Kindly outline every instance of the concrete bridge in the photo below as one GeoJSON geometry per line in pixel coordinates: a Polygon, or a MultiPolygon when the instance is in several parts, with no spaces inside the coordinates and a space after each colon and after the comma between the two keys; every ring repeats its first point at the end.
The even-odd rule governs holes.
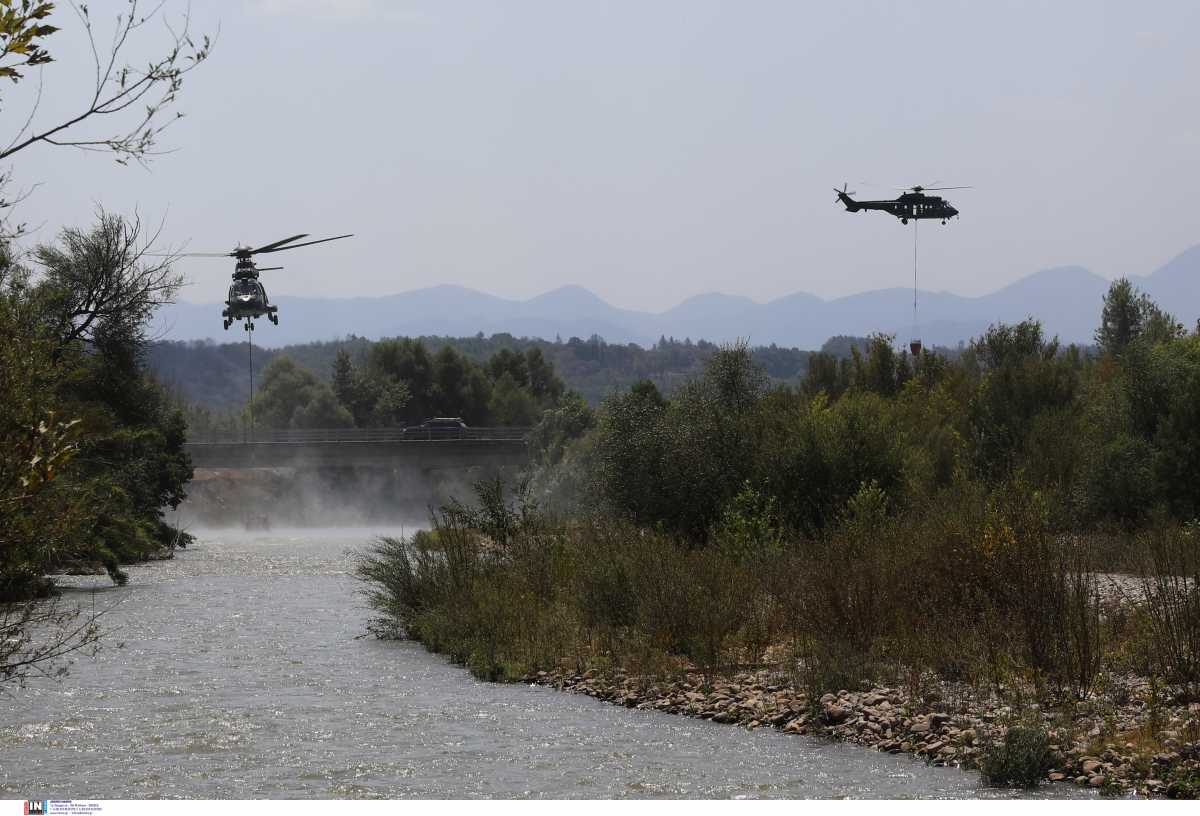
{"type": "Polygon", "coordinates": [[[277,431],[261,430],[245,437],[192,437],[185,445],[195,468],[352,467],[411,467],[422,470],[462,468],[474,466],[523,465],[528,459],[526,440],[530,428],[504,428],[422,429],[310,429],[277,431]]]}

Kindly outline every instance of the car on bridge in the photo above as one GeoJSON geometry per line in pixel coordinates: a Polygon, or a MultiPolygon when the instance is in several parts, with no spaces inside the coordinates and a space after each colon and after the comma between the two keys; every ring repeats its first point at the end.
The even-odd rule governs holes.
{"type": "Polygon", "coordinates": [[[406,438],[431,439],[459,438],[467,435],[468,426],[461,417],[436,417],[428,419],[419,425],[404,427],[403,434],[406,438]]]}

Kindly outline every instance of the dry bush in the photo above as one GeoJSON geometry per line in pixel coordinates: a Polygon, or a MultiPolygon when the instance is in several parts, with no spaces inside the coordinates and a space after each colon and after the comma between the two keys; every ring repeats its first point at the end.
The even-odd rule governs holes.
{"type": "Polygon", "coordinates": [[[1137,537],[1140,584],[1144,601],[1144,644],[1149,664],[1154,671],[1169,682],[1181,685],[1190,698],[1200,695],[1200,544],[1195,523],[1181,526],[1160,519],[1153,527],[1137,537]]]}

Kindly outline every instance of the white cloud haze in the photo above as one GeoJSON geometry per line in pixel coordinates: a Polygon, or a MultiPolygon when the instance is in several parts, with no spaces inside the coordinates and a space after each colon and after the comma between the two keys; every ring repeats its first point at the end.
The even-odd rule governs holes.
{"type": "MultiPolygon", "coordinates": [[[[1200,3],[956,2],[733,3],[704,1],[468,3],[366,0],[229,0],[192,5],[194,29],[222,32],[211,62],[188,78],[180,102],[187,115],[164,139],[179,151],[156,161],[151,172],[115,167],[102,157],[40,150],[13,168],[19,184],[43,183],[24,208],[23,219],[47,228],[88,222],[96,203],[166,221],[165,235],[198,251],[294,234],[355,232],[357,238],[290,254],[272,281],[272,294],[379,295],[447,282],[521,298],[566,284],[582,284],[619,306],[659,310],[697,292],[722,291],[764,300],[801,290],[829,296],[910,283],[912,233],[884,214],[847,214],[834,204],[832,188],[845,182],[968,184],[976,188],[948,194],[963,216],[950,226],[922,226],[922,285],[971,295],[990,291],[1042,267],[1079,263],[1103,275],[1143,274],[1200,239],[1200,48],[1200,3]]],[[[74,77],[87,80],[91,70],[64,17],[46,79],[45,116],[67,108],[74,77]]],[[[230,271],[222,263],[188,262],[189,300],[218,301],[230,271]]],[[[861,194],[881,198],[889,191],[858,186],[861,194]]]]}

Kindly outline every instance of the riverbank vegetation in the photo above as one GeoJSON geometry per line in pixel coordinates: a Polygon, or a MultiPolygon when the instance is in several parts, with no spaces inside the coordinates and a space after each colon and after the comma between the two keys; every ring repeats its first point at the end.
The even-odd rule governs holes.
{"type": "MultiPolygon", "coordinates": [[[[1193,772],[1200,721],[1187,704],[1200,702],[1200,514],[1200,334],[1188,331],[1121,280],[1106,296],[1096,355],[1058,346],[1035,321],[993,327],[954,360],[926,352],[915,360],[879,336],[832,377],[815,366],[799,387],[773,386],[743,346],[714,353],[701,377],[666,398],[652,383],[639,384],[600,407],[545,415],[538,468],[515,501],[504,502],[496,484],[482,491],[478,508],[452,504],[435,516],[433,530],[406,541],[385,540],[359,564],[384,628],[402,632],[494,679],[617,673],[656,681],[697,677],[700,687],[749,668],[769,669],[802,693],[815,724],[844,726],[850,717],[826,712],[839,698],[877,688],[905,688],[914,705],[934,706],[946,683],[1003,704],[1006,718],[1045,730],[1054,719],[1054,774],[1079,769],[1110,740],[1121,752],[1078,773],[1091,785],[1193,772]]],[[[901,750],[932,745],[928,728],[915,744],[894,723],[872,742],[901,750]]],[[[1039,738],[1006,741],[996,734],[997,751],[1012,751],[1039,738]]]]}
{"type": "Polygon", "coordinates": [[[28,192],[12,190],[14,166],[27,150],[63,147],[105,152],[121,163],[150,161],[164,127],[179,116],[175,108],[186,75],[208,58],[209,39],[192,37],[185,18],[170,28],[162,51],[128,60],[128,49],[141,47],[142,27],[165,11],[161,5],[146,12],[135,2],[124,3],[113,30],[99,35],[87,6],[72,7],[65,17],[89,39],[95,62],[94,83],[69,111],[56,103],[59,121],[38,115],[43,83],[26,83],[28,71],[50,66],[62,11],[50,2],[5,3],[0,17],[0,75],[8,80],[3,100],[24,123],[0,152],[0,257],[0,686],[38,674],[58,674],[71,653],[95,644],[99,635],[95,611],[87,613],[55,596],[48,574],[103,568],[116,584],[127,580],[122,564],[168,553],[187,537],[164,522],[162,510],[180,503],[192,469],[184,450],[184,420],[143,364],[149,322],[155,309],[172,298],[181,284],[168,259],[146,252],[153,239],[138,220],[99,211],[94,227],[62,229],[55,238],[27,247],[28,233],[14,215],[28,192]]]}
{"type": "Polygon", "coordinates": [[[157,305],[172,296],[180,281],[167,264],[143,257],[140,224],[102,213],[98,225],[86,231],[66,229],[55,244],[39,246],[29,266],[9,259],[0,264],[0,385],[6,397],[0,410],[0,536],[0,600],[7,601],[38,595],[45,589],[44,574],[102,564],[116,583],[125,581],[121,563],[148,558],[181,539],[180,534],[163,521],[162,510],[179,504],[192,469],[183,448],[185,429],[182,416],[147,373],[142,360],[148,317],[157,305]]]}
{"type": "Polygon", "coordinates": [[[70,605],[41,600],[55,591],[48,574],[103,568],[115,583],[125,583],[123,564],[167,555],[189,537],[165,522],[162,509],[179,505],[192,469],[184,449],[185,427],[182,415],[145,370],[142,354],[149,315],[158,304],[171,297],[180,282],[164,262],[144,258],[140,223],[101,213],[98,225],[87,230],[65,229],[56,242],[38,247],[27,264],[0,257],[0,433],[0,642],[0,683],[61,666],[61,658],[96,641],[95,619],[70,605]]]}

